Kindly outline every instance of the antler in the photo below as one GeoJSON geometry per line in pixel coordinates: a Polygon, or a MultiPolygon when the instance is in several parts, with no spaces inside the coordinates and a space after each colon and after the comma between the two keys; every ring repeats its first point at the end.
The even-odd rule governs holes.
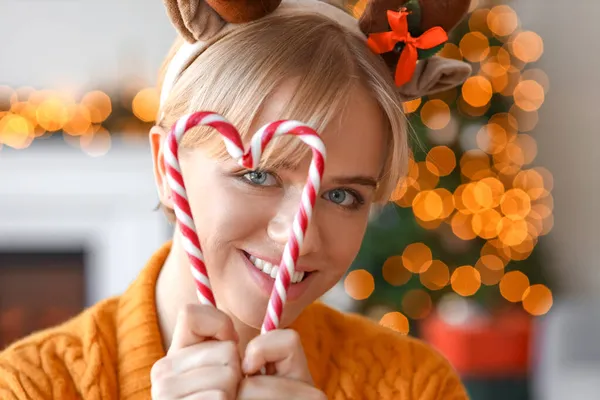
{"type": "Polygon", "coordinates": [[[226,23],[241,23],[253,21],[274,11],[280,4],[282,0],[163,0],[169,16],[173,24],[183,38],[190,43],[209,38],[221,30],[226,23]]]}

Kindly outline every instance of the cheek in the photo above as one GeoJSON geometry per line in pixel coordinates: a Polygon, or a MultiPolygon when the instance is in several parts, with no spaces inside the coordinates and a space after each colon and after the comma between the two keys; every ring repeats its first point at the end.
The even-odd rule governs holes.
{"type": "Polygon", "coordinates": [[[325,244],[325,248],[328,254],[332,264],[332,271],[337,275],[342,275],[354,260],[359,250],[366,230],[368,215],[352,216],[344,218],[337,218],[329,223],[325,229],[327,239],[325,244]]]}

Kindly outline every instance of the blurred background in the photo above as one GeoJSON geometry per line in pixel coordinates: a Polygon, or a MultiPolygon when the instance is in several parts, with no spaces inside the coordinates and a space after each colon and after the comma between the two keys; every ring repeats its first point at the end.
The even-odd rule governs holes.
{"type": "MultiPolygon", "coordinates": [[[[470,12],[440,54],[472,63],[473,74],[462,87],[404,104],[416,137],[409,176],[400,183],[389,205],[372,220],[362,248],[349,273],[323,300],[343,310],[361,313],[397,331],[422,338],[442,352],[461,374],[473,399],[563,399],[574,394],[578,400],[600,399],[600,274],[598,257],[600,218],[600,186],[595,157],[600,144],[596,93],[600,83],[596,70],[593,39],[600,37],[598,21],[600,5],[587,1],[565,3],[553,0],[472,0],[470,12]]],[[[171,234],[171,228],[156,207],[147,136],[159,103],[155,80],[163,58],[175,35],[160,1],[0,0],[0,238],[0,349],[32,331],[57,324],[99,300],[123,292],[151,255],[171,234]]],[[[366,2],[346,2],[349,12],[360,14],[366,2]]]]}

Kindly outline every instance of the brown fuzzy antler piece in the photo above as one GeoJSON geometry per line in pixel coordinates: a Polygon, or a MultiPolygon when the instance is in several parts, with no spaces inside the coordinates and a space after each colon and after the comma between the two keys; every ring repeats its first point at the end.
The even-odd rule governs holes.
{"type": "Polygon", "coordinates": [[[274,11],[280,4],[282,0],[163,0],[169,16],[173,24],[183,38],[191,43],[210,37],[216,33],[227,23],[244,23],[258,19],[274,11]]]}

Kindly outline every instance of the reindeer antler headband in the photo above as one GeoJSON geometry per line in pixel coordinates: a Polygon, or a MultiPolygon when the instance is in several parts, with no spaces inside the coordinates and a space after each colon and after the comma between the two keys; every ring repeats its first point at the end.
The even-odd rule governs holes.
{"type": "Polygon", "coordinates": [[[470,0],[369,0],[363,14],[358,20],[335,6],[320,0],[164,0],[167,12],[176,28],[185,41],[171,61],[164,78],[160,98],[161,109],[179,76],[205,49],[240,25],[263,17],[269,14],[284,15],[307,13],[316,13],[331,19],[365,40],[372,50],[381,55],[394,74],[398,90],[404,100],[409,100],[448,89],[460,85],[469,75],[472,69],[465,62],[433,56],[447,40],[447,34],[467,13],[470,0]]]}

